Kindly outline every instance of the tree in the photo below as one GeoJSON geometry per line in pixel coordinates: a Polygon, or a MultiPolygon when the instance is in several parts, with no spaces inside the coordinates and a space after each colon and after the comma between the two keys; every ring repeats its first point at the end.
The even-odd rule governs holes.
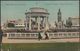
{"type": "Polygon", "coordinates": [[[16,26],[12,23],[8,23],[8,27],[14,27],[16,26]]]}
{"type": "Polygon", "coordinates": [[[67,27],[71,27],[72,25],[71,17],[69,17],[67,21],[66,19],[66,25],[67,27]]]}

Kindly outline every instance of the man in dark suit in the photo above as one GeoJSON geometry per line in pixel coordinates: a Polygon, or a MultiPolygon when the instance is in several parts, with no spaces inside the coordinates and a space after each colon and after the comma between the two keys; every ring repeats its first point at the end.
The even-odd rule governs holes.
{"type": "Polygon", "coordinates": [[[40,41],[42,38],[41,34],[40,33],[39,31],[38,38],[40,41]]]}

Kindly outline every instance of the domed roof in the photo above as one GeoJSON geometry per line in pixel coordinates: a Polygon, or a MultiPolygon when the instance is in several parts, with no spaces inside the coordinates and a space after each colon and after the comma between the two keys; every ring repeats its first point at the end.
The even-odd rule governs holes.
{"type": "Polygon", "coordinates": [[[38,7],[34,7],[29,9],[31,10],[29,11],[34,12],[43,12],[48,13],[47,9],[42,8],[38,7]]]}

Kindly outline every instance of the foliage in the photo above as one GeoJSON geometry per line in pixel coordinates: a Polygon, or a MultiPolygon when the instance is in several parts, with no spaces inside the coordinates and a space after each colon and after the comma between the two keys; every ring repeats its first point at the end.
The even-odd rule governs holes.
{"type": "Polygon", "coordinates": [[[72,22],[70,16],[67,21],[66,19],[66,25],[67,27],[71,27],[72,26],[72,22]]]}
{"type": "Polygon", "coordinates": [[[12,23],[8,23],[8,27],[14,27],[16,26],[12,23]]]}

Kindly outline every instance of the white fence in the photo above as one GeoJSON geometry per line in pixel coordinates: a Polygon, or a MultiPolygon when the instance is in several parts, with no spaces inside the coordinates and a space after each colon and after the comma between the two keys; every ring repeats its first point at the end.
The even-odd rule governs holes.
{"type": "MultiPolygon", "coordinates": [[[[79,36],[79,32],[53,32],[55,33],[51,32],[47,32],[47,34],[50,39],[53,38],[78,38],[79,36]]],[[[7,38],[38,38],[38,35],[39,33],[7,33],[7,38]]],[[[45,36],[44,32],[42,32],[40,33],[42,37],[44,38],[45,36]]]]}

